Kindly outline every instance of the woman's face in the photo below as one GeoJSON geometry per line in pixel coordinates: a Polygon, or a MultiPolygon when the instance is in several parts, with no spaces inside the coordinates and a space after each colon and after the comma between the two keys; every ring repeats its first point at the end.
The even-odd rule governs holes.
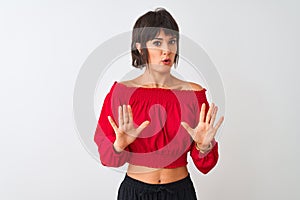
{"type": "Polygon", "coordinates": [[[170,70],[172,66],[174,63],[175,57],[177,50],[177,40],[176,36],[169,35],[165,35],[164,31],[160,31],[160,33],[153,39],[146,42],[146,46],[148,51],[148,61],[149,65],[152,69],[160,71],[163,70],[170,70]]]}

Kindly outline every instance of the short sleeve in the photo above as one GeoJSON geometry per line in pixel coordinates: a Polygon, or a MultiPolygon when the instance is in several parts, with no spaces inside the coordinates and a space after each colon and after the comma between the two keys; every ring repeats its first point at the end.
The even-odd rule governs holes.
{"type": "Polygon", "coordinates": [[[115,142],[116,137],[115,133],[108,119],[108,116],[110,116],[115,120],[113,117],[112,110],[111,99],[113,86],[111,90],[106,96],[101,110],[101,111],[99,119],[97,125],[94,137],[94,140],[98,147],[98,151],[100,156],[101,163],[105,166],[114,167],[118,167],[124,165],[127,161],[130,153],[127,148],[121,152],[119,153],[114,150],[113,146],[114,140],[115,142]]]}
{"type": "MultiPolygon", "coordinates": [[[[204,154],[203,154],[198,150],[196,148],[195,142],[192,143],[190,152],[190,156],[191,156],[194,163],[198,170],[205,174],[207,174],[217,163],[219,157],[218,150],[218,143],[217,143],[214,138],[212,142],[213,147],[210,151],[204,154]]],[[[195,93],[197,97],[197,102],[195,108],[196,117],[195,115],[196,122],[193,127],[196,127],[199,122],[200,116],[201,107],[204,102],[206,106],[205,113],[205,118],[209,108],[209,104],[206,97],[205,93],[206,89],[203,89],[203,91],[196,91],[195,93]]]]}

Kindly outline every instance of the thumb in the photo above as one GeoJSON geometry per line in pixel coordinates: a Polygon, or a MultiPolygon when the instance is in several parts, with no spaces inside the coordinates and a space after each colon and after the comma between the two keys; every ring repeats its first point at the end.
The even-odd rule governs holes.
{"type": "Polygon", "coordinates": [[[193,129],[185,122],[181,122],[181,124],[192,137],[193,137],[194,133],[193,129]]]}
{"type": "Polygon", "coordinates": [[[145,128],[149,125],[150,122],[147,120],[145,121],[137,128],[137,132],[139,133],[145,128]]]}
{"type": "Polygon", "coordinates": [[[111,117],[112,116],[108,116],[108,118],[109,122],[113,129],[114,129],[115,133],[117,133],[118,128],[114,121],[111,117]]]}

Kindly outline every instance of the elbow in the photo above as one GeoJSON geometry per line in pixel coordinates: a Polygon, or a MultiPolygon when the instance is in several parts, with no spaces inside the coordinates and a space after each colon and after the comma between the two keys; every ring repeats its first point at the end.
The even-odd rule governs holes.
{"type": "Polygon", "coordinates": [[[101,164],[106,167],[114,167],[115,168],[123,166],[125,163],[124,161],[124,163],[118,162],[106,162],[102,160],[101,159],[101,164]]]}
{"type": "Polygon", "coordinates": [[[216,165],[217,164],[217,160],[215,160],[215,162],[209,164],[211,165],[201,166],[197,166],[198,170],[204,174],[208,174],[216,165]]]}
{"type": "Polygon", "coordinates": [[[114,150],[110,149],[109,151],[108,148],[105,152],[101,152],[100,155],[100,160],[102,165],[108,167],[120,167],[124,165],[127,162],[128,158],[128,152],[123,152],[119,154],[115,153],[114,150]]]}
{"type": "Polygon", "coordinates": [[[207,174],[212,170],[212,168],[208,168],[206,169],[199,169],[200,172],[206,175],[207,174]]]}
{"type": "Polygon", "coordinates": [[[202,170],[201,172],[206,175],[206,173],[207,175],[210,170],[206,171],[204,171],[202,170]]]}

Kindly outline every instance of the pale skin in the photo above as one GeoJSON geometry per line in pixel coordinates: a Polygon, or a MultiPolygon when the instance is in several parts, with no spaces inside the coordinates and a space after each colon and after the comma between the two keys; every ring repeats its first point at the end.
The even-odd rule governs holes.
{"type": "MultiPolygon", "coordinates": [[[[143,75],[129,81],[123,82],[124,85],[130,86],[165,87],[173,89],[187,89],[200,90],[203,88],[197,84],[180,80],[171,75],[170,71],[174,61],[175,55],[177,50],[176,41],[173,36],[165,35],[163,31],[161,31],[156,38],[147,42],[146,44],[149,56],[149,61],[148,66],[143,75]],[[172,61],[169,63],[163,63],[162,60],[168,58],[172,61]]],[[[137,127],[135,127],[134,123],[132,110],[130,105],[122,105],[118,107],[118,126],[110,116],[107,117],[116,135],[116,139],[113,145],[115,150],[118,152],[122,151],[135,140],[144,129],[148,126],[150,122],[146,120],[137,127]]],[[[213,103],[211,103],[207,114],[205,118],[205,104],[202,104],[200,112],[199,121],[198,125],[194,128],[190,127],[186,122],[181,122],[182,125],[190,135],[197,145],[202,151],[208,150],[209,144],[211,143],[215,136],[224,119],[223,115],[215,125],[215,123],[218,107],[213,103]]],[[[162,169],[151,168],[129,164],[127,171],[127,175],[141,181],[152,184],[160,184],[173,182],[182,179],[188,175],[187,167],[185,166],[171,169],[160,168],[162,169]]],[[[138,50],[140,45],[141,44],[136,43],[138,50]]]]}

